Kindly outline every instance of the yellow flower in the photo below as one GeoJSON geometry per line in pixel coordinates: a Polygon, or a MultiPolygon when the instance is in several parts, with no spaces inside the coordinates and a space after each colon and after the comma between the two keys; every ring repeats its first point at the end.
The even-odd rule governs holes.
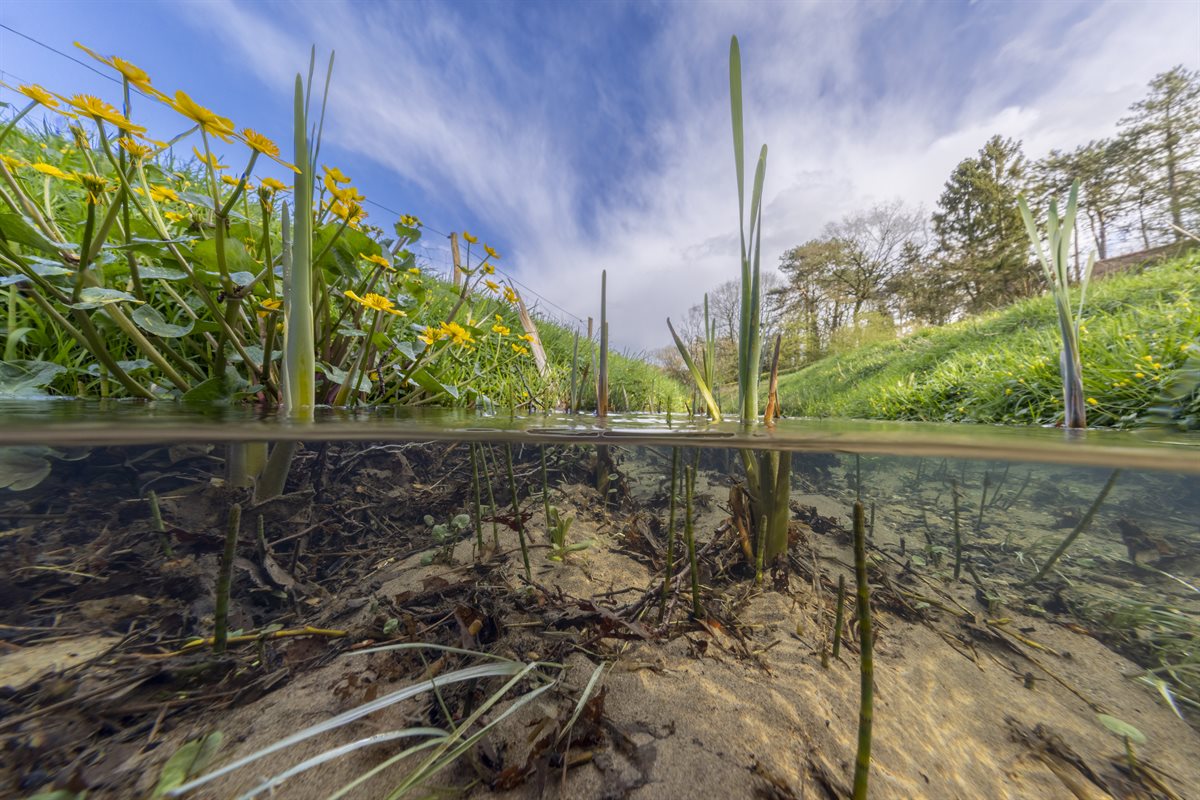
{"type": "Polygon", "coordinates": [[[1094,406],[1098,404],[1098,402],[1095,398],[1089,397],[1086,402],[1090,405],[1094,406]]]}
{"type": "Polygon", "coordinates": [[[1005,390],[1005,394],[1007,395],[1011,395],[1014,391],[1010,388],[1006,388],[1005,390]]]}
{"type": "Polygon", "coordinates": [[[359,253],[359,257],[367,261],[388,269],[392,269],[391,263],[385,258],[379,255],[374,254],[370,255],[359,253]]]}
{"type": "Polygon", "coordinates": [[[240,183],[240,179],[229,175],[221,175],[221,181],[227,185],[236,186],[240,183]]]}
{"type": "Polygon", "coordinates": [[[335,201],[327,206],[333,214],[347,223],[348,227],[357,227],[357,224],[368,215],[358,204],[352,203],[348,205],[339,201],[335,201]]]}
{"type": "Polygon", "coordinates": [[[415,276],[419,276],[421,274],[421,270],[415,266],[408,269],[407,272],[415,276]]]}
{"type": "Polygon", "coordinates": [[[529,355],[529,350],[525,347],[514,343],[510,343],[510,346],[515,353],[519,355],[529,355]]]}
{"type": "Polygon", "coordinates": [[[1156,369],[1160,369],[1162,368],[1162,364],[1158,362],[1156,362],[1151,366],[1156,369]]]}
{"type": "Polygon", "coordinates": [[[345,296],[357,302],[365,307],[378,312],[384,312],[399,316],[406,316],[405,312],[395,307],[391,300],[383,296],[372,293],[368,293],[361,297],[351,291],[348,290],[344,292],[345,296]]]}
{"type": "Polygon", "coordinates": [[[235,130],[232,121],[196,103],[184,91],[177,91],[174,100],[169,102],[170,106],[182,115],[198,123],[202,130],[226,142],[231,142],[235,130]]]}
{"type": "Polygon", "coordinates": [[[165,95],[152,86],[150,78],[146,72],[135,65],[118,57],[104,57],[91,50],[78,42],[74,42],[75,46],[86,52],[95,59],[117,70],[133,86],[160,99],[165,99],[165,95]]]}
{"type": "Polygon", "coordinates": [[[478,242],[478,238],[474,236],[467,231],[463,231],[463,239],[469,243],[473,244],[478,242]]]}
{"type": "Polygon", "coordinates": [[[0,161],[10,168],[15,168],[25,166],[27,163],[19,159],[0,152],[0,161]]]}
{"type": "Polygon", "coordinates": [[[518,297],[514,290],[509,286],[504,286],[504,297],[507,302],[514,304],[518,302],[518,297]]]}
{"type": "Polygon", "coordinates": [[[484,249],[488,256],[499,261],[501,257],[490,245],[485,244],[484,249]]]}
{"type": "Polygon", "coordinates": [[[50,109],[59,109],[59,101],[54,95],[39,85],[35,84],[29,85],[22,85],[18,87],[18,91],[30,99],[50,109]]]}
{"type": "Polygon", "coordinates": [[[156,185],[150,185],[150,195],[153,200],[157,202],[169,201],[179,202],[179,198],[175,191],[168,187],[156,185]]]}
{"type": "Polygon", "coordinates": [[[493,265],[489,263],[485,262],[482,266],[482,270],[484,274],[490,275],[495,274],[495,269],[493,265]]]}
{"type": "Polygon", "coordinates": [[[440,331],[429,326],[426,326],[423,333],[417,337],[427,345],[431,345],[441,338],[440,331]]]}
{"type": "Polygon", "coordinates": [[[267,156],[278,163],[290,169],[294,172],[299,173],[299,169],[293,165],[282,160],[279,155],[280,150],[277,144],[267,137],[251,129],[247,128],[242,130],[242,137],[247,145],[257,152],[267,156]]]}
{"type": "Polygon", "coordinates": [[[485,279],[484,282],[485,286],[492,292],[497,292],[500,290],[500,286],[495,282],[489,279],[485,279]]]}
{"type": "Polygon", "coordinates": [[[167,211],[162,214],[165,218],[173,222],[181,222],[185,220],[186,216],[177,212],[171,211],[167,211]]]}
{"type": "Polygon", "coordinates": [[[516,337],[530,343],[534,342],[534,336],[531,334],[525,333],[527,334],[522,334],[516,337]]]}
{"type": "Polygon", "coordinates": [[[262,178],[261,185],[273,191],[285,191],[291,188],[280,181],[270,177],[262,178]]]}
{"type": "Polygon", "coordinates": [[[358,203],[366,199],[361,195],[355,187],[350,186],[340,187],[330,181],[326,175],[326,187],[332,196],[341,203],[346,204],[358,203]]]}
{"type": "Polygon", "coordinates": [[[416,216],[410,215],[402,215],[399,219],[399,224],[405,227],[416,228],[422,225],[421,221],[416,216]]]}
{"type": "Polygon", "coordinates": [[[1148,355],[1144,355],[1142,359],[1148,362],[1152,362],[1153,360],[1152,356],[1148,355]]]}
{"type": "Polygon", "coordinates": [[[130,137],[120,137],[117,141],[120,147],[136,158],[144,158],[148,156],[153,152],[152,148],[130,137]]]}
{"type": "Polygon", "coordinates": [[[48,176],[66,180],[75,180],[72,176],[55,166],[41,162],[38,162],[28,165],[33,169],[48,176]]]}
{"type": "Polygon", "coordinates": [[[228,164],[221,164],[216,154],[208,155],[204,154],[193,145],[193,152],[196,158],[202,163],[217,171],[223,170],[228,168],[228,164]]]}
{"type": "Polygon", "coordinates": [[[451,339],[454,344],[461,346],[466,346],[471,344],[474,340],[470,333],[464,328],[456,322],[442,323],[443,330],[447,337],[451,339]]]}
{"type": "Polygon", "coordinates": [[[349,183],[350,179],[346,176],[336,167],[331,168],[323,165],[322,169],[325,174],[327,180],[336,184],[349,183]]]}
{"type": "Polygon", "coordinates": [[[141,135],[146,132],[146,128],[131,122],[114,107],[106,102],[92,95],[76,94],[65,101],[82,114],[91,117],[96,121],[106,121],[115,126],[119,129],[135,135],[141,135]]]}
{"type": "Polygon", "coordinates": [[[279,311],[282,307],[282,300],[275,298],[267,298],[262,301],[261,306],[262,310],[258,312],[258,317],[265,317],[270,313],[279,311]]]}
{"type": "Polygon", "coordinates": [[[1135,377],[1138,378],[1143,378],[1145,377],[1144,373],[1143,373],[1139,371],[1135,373],[1135,377]]]}
{"type": "Polygon", "coordinates": [[[492,331],[502,336],[507,336],[511,332],[509,328],[501,324],[496,324],[492,326],[492,331]]]}

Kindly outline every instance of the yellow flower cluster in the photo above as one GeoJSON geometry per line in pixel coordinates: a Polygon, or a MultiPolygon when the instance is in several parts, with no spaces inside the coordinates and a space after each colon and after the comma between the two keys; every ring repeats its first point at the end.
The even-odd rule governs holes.
{"type": "Polygon", "coordinates": [[[466,329],[456,322],[443,322],[437,327],[427,326],[423,334],[417,337],[428,345],[432,345],[436,342],[447,339],[457,346],[473,349],[474,338],[466,329]]]}
{"type": "Polygon", "coordinates": [[[383,312],[398,316],[407,316],[404,311],[395,307],[394,303],[389,298],[373,293],[368,293],[361,297],[352,291],[346,290],[344,295],[367,308],[379,312],[383,312]]]}

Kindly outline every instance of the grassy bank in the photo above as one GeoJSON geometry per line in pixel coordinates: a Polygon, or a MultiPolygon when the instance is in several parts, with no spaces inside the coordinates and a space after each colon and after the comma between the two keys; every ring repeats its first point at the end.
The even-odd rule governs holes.
{"type": "MultiPolygon", "coordinates": [[[[1062,419],[1061,383],[1058,372],[1059,337],[1052,298],[1045,296],[1020,302],[1002,310],[827,358],[780,378],[780,394],[785,413],[791,416],[839,416],[884,419],[1026,424],[1052,424],[1062,419]]],[[[1080,334],[1089,425],[1128,426],[1147,421],[1165,392],[1194,376],[1200,362],[1200,254],[1195,254],[1135,273],[1095,281],[1089,291],[1080,334]]],[[[1192,428],[1200,414],[1200,393],[1194,391],[1175,405],[1175,416],[1190,416],[1192,428]]]]}

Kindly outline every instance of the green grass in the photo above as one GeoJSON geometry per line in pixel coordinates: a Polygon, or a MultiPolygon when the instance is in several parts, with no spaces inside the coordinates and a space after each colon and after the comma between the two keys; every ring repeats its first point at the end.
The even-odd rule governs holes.
{"type": "MultiPolygon", "coordinates": [[[[1052,425],[1063,419],[1062,392],[1058,368],[1060,343],[1052,297],[1044,296],[1019,302],[1005,309],[832,356],[780,378],[779,392],[785,413],[791,416],[834,416],[882,419],[1052,425]]],[[[1195,391],[1196,372],[1200,367],[1200,252],[1135,273],[1095,281],[1089,291],[1081,329],[1081,356],[1089,426],[1134,426],[1153,417],[1163,390],[1188,380],[1193,390],[1174,402],[1172,413],[1194,428],[1200,415],[1200,392],[1195,391]]]]}

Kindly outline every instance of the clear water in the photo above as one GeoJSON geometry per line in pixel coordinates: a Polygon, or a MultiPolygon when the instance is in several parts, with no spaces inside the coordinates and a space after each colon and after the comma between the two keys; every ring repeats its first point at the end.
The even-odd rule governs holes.
{"type": "MultiPolygon", "coordinates": [[[[478,662],[458,653],[401,651],[356,655],[366,642],[425,642],[568,666],[563,681],[490,731],[486,742],[426,783],[484,796],[507,787],[519,797],[538,797],[550,780],[571,797],[753,796],[821,796],[849,788],[855,753],[860,682],[850,515],[855,499],[865,507],[876,652],[871,797],[1072,797],[1072,780],[1116,796],[1189,797],[1200,781],[1200,438],[1162,431],[1065,433],[1057,430],[785,420],[770,432],[661,416],[567,417],[325,411],[312,425],[295,425],[240,409],[66,402],[7,403],[0,407],[0,477],[25,476],[22,490],[0,489],[0,648],[0,795],[18,797],[69,783],[90,787],[89,798],[138,796],[152,789],[164,761],[188,739],[221,729],[226,738],[214,768],[430,674],[430,661],[446,674],[478,662]],[[741,480],[741,449],[787,450],[792,461],[792,540],[787,563],[767,570],[760,588],[729,521],[730,488],[741,480]],[[666,564],[672,448],[698,469],[692,505],[701,615],[693,616],[690,579],[674,580],[665,604],[658,593],[666,564]],[[262,504],[229,484],[225,455],[245,442],[301,441],[283,496],[262,504]],[[248,638],[218,658],[189,640],[213,635],[216,582],[230,506],[243,508],[229,613],[230,629],[248,638]],[[605,701],[571,718],[596,663],[605,701]],[[839,656],[831,654],[839,577],[848,588],[839,656]],[[255,634],[306,627],[347,634],[255,639],[255,634]],[[1067,536],[1078,533],[1043,582],[1028,583],[1067,536]],[[564,546],[549,535],[546,501],[557,519],[571,519],[564,546]],[[519,536],[505,458],[510,451],[522,522],[519,536]],[[570,739],[539,745],[537,735],[571,723],[570,739]],[[477,508],[470,442],[483,444],[477,508]],[[149,511],[151,491],[161,507],[161,531],[149,511]],[[1145,742],[1125,747],[1122,724],[1145,742]]],[[[224,776],[194,796],[231,796],[323,749],[401,726],[460,723],[501,681],[493,679],[408,701],[224,776]]],[[[385,741],[285,783],[278,797],[322,797],[403,748],[385,741]]],[[[360,797],[384,796],[414,762],[410,759],[364,785],[360,797]]],[[[677,572],[688,564],[680,486],[674,557],[677,572]]]]}

